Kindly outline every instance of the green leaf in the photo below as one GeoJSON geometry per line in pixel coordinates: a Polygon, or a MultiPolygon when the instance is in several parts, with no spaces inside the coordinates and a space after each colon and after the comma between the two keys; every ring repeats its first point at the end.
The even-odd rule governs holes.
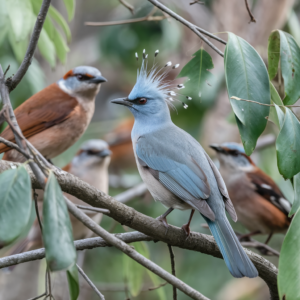
{"type": "Polygon", "coordinates": [[[67,38],[67,41],[70,42],[71,38],[71,32],[69,27],[67,23],[64,19],[62,15],[52,6],[50,6],[49,9],[49,14],[52,19],[57,22],[57,23],[63,30],[67,38]]]}
{"type": "Polygon", "coordinates": [[[279,293],[280,299],[292,300],[296,300],[300,299],[300,291],[299,287],[300,277],[300,262],[299,258],[300,240],[300,214],[299,208],[293,219],[284,240],[281,250],[279,261],[278,286],[279,293]]]}
{"type": "Polygon", "coordinates": [[[285,32],[279,31],[280,37],[280,56],[281,70],[284,81],[285,97],[283,101],[285,105],[293,105],[300,97],[300,87],[299,83],[300,79],[300,49],[293,37],[289,34],[285,32]]]}
{"type": "Polygon", "coordinates": [[[25,39],[27,40],[29,34],[32,28],[35,21],[35,17],[32,11],[32,6],[30,1],[28,0],[6,0],[8,14],[10,19],[11,26],[12,28],[17,41],[20,41],[25,39]]]}
{"type": "Polygon", "coordinates": [[[263,61],[254,48],[244,40],[232,33],[228,33],[229,37],[225,52],[224,62],[225,64],[225,77],[231,105],[236,116],[237,123],[246,154],[249,155],[253,152],[258,138],[265,129],[267,122],[266,118],[269,114],[269,107],[243,101],[237,101],[230,98],[234,96],[244,99],[251,100],[265,104],[270,104],[270,89],[268,73],[263,61]]]}
{"type": "Polygon", "coordinates": [[[278,68],[280,55],[280,36],[278,31],[273,31],[269,37],[268,44],[268,71],[270,80],[271,80],[276,76],[278,68]]]}
{"type": "Polygon", "coordinates": [[[187,96],[191,96],[191,91],[193,96],[193,97],[197,97],[206,98],[208,93],[213,89],[212,84],[214,80],[212,73],[208,70],[215,68],[214,67],[211,57],[205,50],[201,49],[193,54],[193,58],[183,67],[181,71],[177,77],[179,78],[184,77],[188,77],[189,81],[185,82],[185,89],[181,90],[181,93],[187,96]]]}
{"type": "Polygon", "coordinates": [[[45,247],[47,264],[51,271],[57,271],[66,269],[76,263],[76,253],[73,241],[72,228],[66,204],[60,187],[55,176],[51,171],[45,188],[43,210],[43,239],[45,247]]]}
{"type": "Polygon", "coordinates": [[[277,115],[279,126],[280,130],[282,128],[284,123],[285,117],[285,107],[281,109],[279,106],[274,103],[277,115]]]}
{"type": "Polygon", "coordinates": [[[24,40],[17,41],[13,32],[11,32],[8,36],[10,44],[13,50],[13,52],[18,62],[21,63],[24,58],[27,48],[28,44],[28,40],[24,39],[24,40]]]}
{"type": "Polygon", "coordinates": [[[300,45],[300,23],[297,15],[294,9],[291,9],[290,12],[289,16],[287,18],[287,26],[288,30],[295,39],[298,45],[300,45]]]}
{"type": "Polygon", "coordinates": [[[75,11],[75,0],[63,0],[67,10],[68,16],[69,23],[74,17],[75,11]]]}
{"type": "MultiPolygon", "coordinates": [[[[280,105],[284,105],[283,104],[279,95],[276,89],[272,83],[271,81],[270,84],[270,88],[271,94],[272,104],[280,105]]],[[[278,116],[278,115],[276,107],[270,107],[270,109],[269,120],[273,122],[280,130],[281,128],[279,121],[278,116]]],[[[278,108],[280,109],[279,106],[278,108]]]]}
{"type": "Polygon", "coordinates": [[[40,36],[38,43],[38,47],[42,55],[49,63],[52,68],[54,68],[56,63],[56,59],[55,58],[56,52],[54,44],[49,37],[47,33],[43,27],[40,36]]]}
{"type": "MultiPolygon", "coordinates": [[[[141,265],[126,255],[124,254],[123,258],[124,266],[125,276],[127,280],[130,294],[134,297],[138,296],[142,288],[143,283],[143,279],[145,272],[145,268],[141,265]]],[[[141,244],[141,242],[137,242],[132,244],[135,248],[136,251],[143,255],[145,252],[144,248],[141,244]]]]}
{"type": "Polygon", "coordinates": [[[78,270],[75,262],[67,271],[67,275],[69,290],[70,298],[71,300],[75,300],[78,298],[79,294],[79,283],[78,270]]]}
{"type": "MultiPolygon", "coordinates": [[[[282,118],[279,120],[281,124],[281,130],[277,138],[276,143],[277,158],[278,168],[281,175],[286,179],[290,179],[295,175],[300,172],[300,138],[299,140],[300,132],[300,124],[297,118],[289,108],[286,108],[285,118],[282,125],[282,118]]],[[[278,113],[280,111],[277,109],[278,113]]]]}
{"type": "Polygon", "coordinates": [[[30,218],[32,201],[31,196],[31,183],[30,178],[24,166],[22,164],[19,168],[8,170],[0,174],[0,189],[1,193],[0,200],[0,246],[4,246],[15,240],[22,232],[29,221],[30,218]]]}
{"type": "Polygon", "coordinates": [[[60,33],[56,30],[54,32],[54,43],[57,55],[59,59],[62,63],[65,63],[66,61],[67,51],[68,53],[69,49],[66,43],[60,33]]]}
{"type": "Polygon", "coordinates": [[[294,195],[294,201],[292,205],[292,208],[289,214],[289,216],[291,216],[296,213],[300,206],[300,172],[293,177],[294,195]]]}

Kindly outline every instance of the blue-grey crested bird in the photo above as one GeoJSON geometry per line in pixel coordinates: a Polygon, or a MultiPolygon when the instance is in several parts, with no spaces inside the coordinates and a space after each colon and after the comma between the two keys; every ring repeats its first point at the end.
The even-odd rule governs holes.
{"type": "MultiPolygon", "coordinates": [[[[166,217],[173,209],[186,210],[191,209],[192,213],[188,224],[182,226],[189,235],[189,225],[194,210],[199,211],[206,221],[217,243],[229,270],[234,277],[241,277],[246,276],[252,278],[258,275],[257,270],[244,251],[237,238],[226,216],[225,209],[234,221],[238,220],[235,211],[230,199],[224,182],[218,170],[210,158],[198,142],[186,132],[178,127],[172,122],[168,105],[171,96],[175,93],[169,89],[169,85],[162,82],[166,73],[161,73],[154,68],[148,72],[144,58],[141,68],[138,72],[136,84],[127,98],[114,99],[110,102],[127,106],[134,116],[135,120],[131,135],[137,166],[141,176],[155,200],[160,201],[165,207],[169,208],[167,212],[161,216],[160,220],[166,224],[166,217]]],[[[170,67],[171,61],[164,66],[170,67]]],[[[182,89],[182,84],[177,87],[182,89]]]]}

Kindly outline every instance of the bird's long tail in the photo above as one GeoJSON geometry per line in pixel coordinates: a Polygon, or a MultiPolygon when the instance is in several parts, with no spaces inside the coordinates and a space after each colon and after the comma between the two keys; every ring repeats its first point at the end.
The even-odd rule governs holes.
{"type": "Polygon", "coordinates": [[[239,278],[246,276],[246,277],[253,278],[258,276],[258,271],[248,257],[245,252],[237,238],[229,222],[226,217],[218,219],[214,222],[206,218],[205,218],[212,233],[221,252],[227,266],[230,272],[234,277],[239,278]]]}

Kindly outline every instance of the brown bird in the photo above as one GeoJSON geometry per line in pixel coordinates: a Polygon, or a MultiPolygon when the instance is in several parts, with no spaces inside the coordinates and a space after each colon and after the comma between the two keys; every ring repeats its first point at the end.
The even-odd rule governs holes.
{"type": "Polygon", "coordinates": [[[111,162],[110,166],[110,170],[115,173],[119,173],[118,172],[128,168],[135,168],[135,159],[131,139],[131,131],[133,127],[134,122],[134,118],[130,117],[122,120],[116,128],[105,136],[104,138],[107,142],[112,152],[111,162]]]}
{"type": "Polygon", "coordinates": [[[220,164],[220,172],[224,180],[238,217],[238,219],[250,232],[240,237],[241,238],[249,237],[258,234],[269,234],[265,243],[267,244],[271,238],[273,233],[286,232],[290,224],[291,220],[288,216],[291,209],[291,204],[285,197],[272,178],[265,173],[254,164],[250,157],[245,154],[243,147],[235,143],[225,143],[221,145],[210,145],[210,147],[216,151],[220,164]]]}
{"type": "MultiPolygon", "coordinates": [[[[59,155],[75,143],[84,132],[89,124],[94,113],[95,98],[100,88],[100,84],[107,81],[98,69],[87,66],[81,66],[73,69],[66,73],[63,78],[47,87],[31,97],[14,110],[19,125],[24,135],[42,155],[49,159],[59,155]]],[[[15,150],[11,149],[4,144],[0,144],[0,153],[6,152],[2,159],[12,161],[24,161],[24,157],[15,150]]],[[[14,141],[14,134],[8,126],[0,136],[10,141],[14,141]]]]}

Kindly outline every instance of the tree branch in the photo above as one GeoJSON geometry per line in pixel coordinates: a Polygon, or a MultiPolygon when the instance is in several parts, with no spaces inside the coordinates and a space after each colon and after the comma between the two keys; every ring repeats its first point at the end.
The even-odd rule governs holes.
{"type": "Polygon", "coordinates": [[[167,14],[169,15],[176,20],[180,22],[190,29],[214,50],[221,56],[224,57],[224,53],[220,50],[213,44],[204,36],[202,35],[204,34],[226,45],[226,41],[225,41],[218,37],[193,24],[183,18],[168,8],[158,1],[156,0],[147,0],[151,3],[167,14]]]}
{"type": "Polygon", "coordinates": [[[16,88],[16,87],[22,79],[25,74],[27,71],[30,65],[37,45],[42,28],[47,15],[51,0],[44,0],[43,2],[35,24],[25,56],[21,64],[21,65],[14,76],[6,81],[6,85],[9,86],[9,90],[11,91],[16,88]]]}
{"type": "Polygon", "coordinates": [[[76,265],[79,272],[86,281],[99,297],[101,300],[105,300],[104,296],[103,295],[93,283],[85,273],[80,267],[77,263],[76,265]]]}
{"type": "Polygon", "coordinates": [[[137,185],[115,196],[114,198],[118,201],[122,203],[126,203],[135,198],[143,196],[148,190],[145,184],[146,183],[141,183],[137,185]]]}
{"type": "Polygon", "coordinates": [[[246,8],[250,17],[250,19],[249,23],[253,22],[256,23],[256,21],[250,9],[249,5],[248,0],[245,0],[245,2],[246,8]]]}
{"type": "Polygon", "coordinates": [[[128,245],[113,235],[108,232],[90,218],[84,213],[75,206],[70,200],[65,197],[66,204],[70,213],[79,220],[88,228],[101,237],[107,242],[117,248],[137,262],[152,272],[165,280],[193,299],[200,300],[210,300],[199,292],[195,290],[188,285],[160,267],[145,257],[128,245]]]}
{"type": "MultiPolygon", "coordinates": [[[[172,275],[175,276],[176,276],[175,263],[175,258],[173,250],[171,245],[168,244],[168,248],[170,256],[171,264],[172,275]]],[[[177,300],[177,292],[176,287],[173,286],[173,300],[177,300]]]]}
{"type": "MultiPolygon", "coordinates": [[[[171,245],[185,249],[201,252],[216,257],[223,258],[212,236],[192,232],[187,240],[184,232],[179,228],[170,225],[167,235],[165,235],[165,227],[161,222],[138,212],[132,208],[125,205],[117,201],[111,197],[82,181],[73,175],[61,170],[54,172],[63,191],[76,197],[91,205],[96,207],[108,209],[111,217],[120,223],[141,232],[155,240],[159,240],[171,245]]],[[[278,300],[277,281],[277,276],[278,270],[273,264],[264,258],[257,254],[245,248],[245,251],[256,267],[259,272],[259,276],[266,282],[270,290],[272,300],[278,300]]],[[[4,161],[0,161],[0,173],[11,168],[20,164],[4,161]]],[[[33,188],[40,188],[39,183],[28,166],[27,169],[31,179],[33,188]]]]}
{"type": "Polygon", "coordinates": [[[88,26],[107,26],[120,25],[134,23],[146,21],[160,21],[169,17],[164,15],[162,16],[153,16],[157,9],[155,6],[154,9],[147,15],[143,17],[131,19],[123,20],[119,21],[105,22],[85,22],[85,25],[88,26]]]}
{"type": "Polygon", "coordinates": [[[119,0],[120,3],[125,7],[133,14],[134,14],[134,6],[133,6],[126,1],[124,0],[119,0]]]}

